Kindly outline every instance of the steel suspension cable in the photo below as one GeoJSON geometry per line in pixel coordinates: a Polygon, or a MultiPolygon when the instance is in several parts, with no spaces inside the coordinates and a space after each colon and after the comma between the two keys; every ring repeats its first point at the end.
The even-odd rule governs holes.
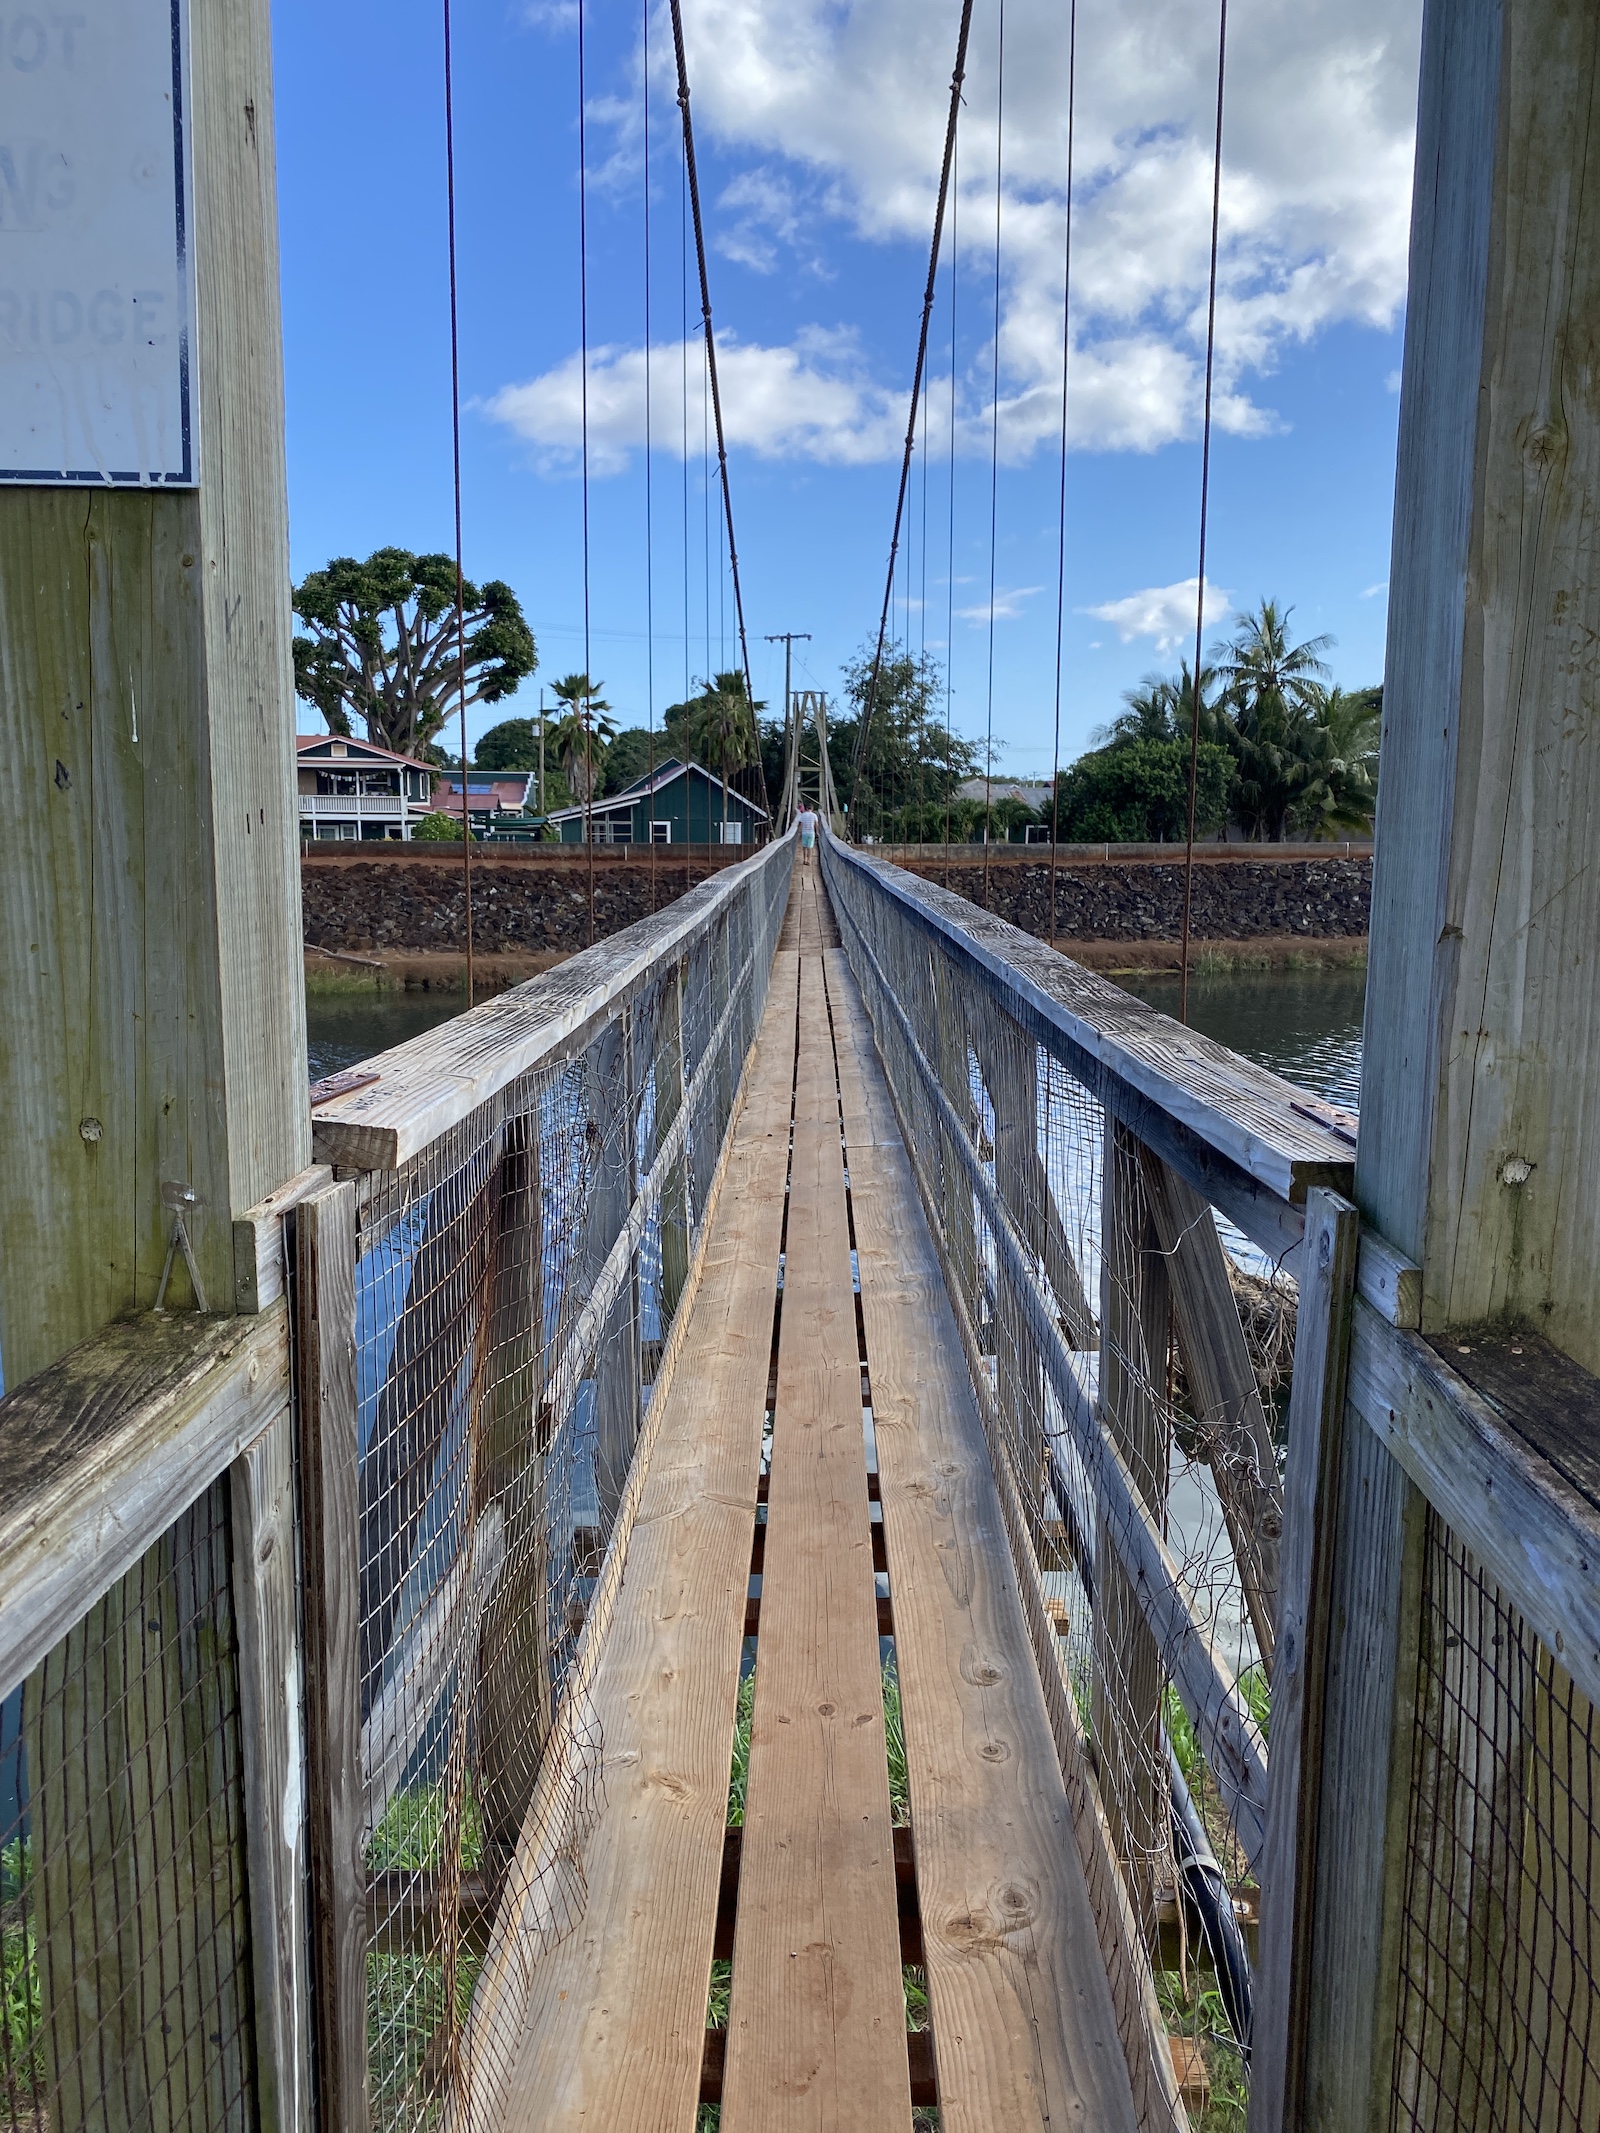
{"type": "Polygon", "coordinates": [[[468,1008],[474,1004],[474,952],[472,918],[471,839],[467,766],[465,645],[457,266],[453,109],[453,60],[451,0],[443,0],[443,52],[446,149],[454,519],[458,708],[462,804],[462,844],[465,920],[466,985],[468,1008]]]}
{"type": "Polygon", "coordinates": [[[1069,23],[1066,185],[1063,290],[1063,373],[1060,425],[1060,483],[1058,509],[1058,576],[1055,635],[1051,845],[1049,888],[1049,943],[1054,949],[1057,935],[1057,883],[1058,879],[1060,744],[1064,627],[1065,549],[1067,517],[1068,387],[1071,339],[1070,315],[1074,155],[1077,0],[1070,0],[1069,23]]]}
{"type": "Polygon", "coordinates": [[[869,731],[874,710],[893,593],[896,565],[914,448],[917,411],[921,395],[945,214],[950,185],[974,0],[963,0],[957,43],[928,270],[924,294],[908,422],[903,453],[879,631],[857,738],[849,813],[855,818],[869,731]]]}
{"type": "Polygon", "coordinates": [[[1204,616],[1217,295],[1227,23],[1227,0],[1219,0],[1219,23],[1205,377],[1203,413],[1195,660],[1192,681],[1191,731],[1180,971],[1180,1021],[1187,1023],[1201,691],[1201,665],[1204,616]]]}
{"type": "Polygon", "coordinates": [[[642,0],[643,233],[643,271],[645,378],[645,517],[647,706],[648,746],[648,805],[646,817],[652,914],[657,910],[657,855],[654,828],[655,782],[653,536],[652,324],[650,181],[650,0],[642,0]]]}
{"type": "Polygon", "coordinates": [[[587,945],[593,946],[595,935],[595,895],[593,821],[592,691],[588,389],[585,55],[585,0],[578,0],[577,36],[580,244],[580,360],[583,612],[584,622],[584,687],[592,693],[584,699],[582,713],[585,768],[584,832],[587,898],[587,945]]]}
{"type": "Polygon", "coordinates": [[[948,526],[946,624],[946,765],[944,887],[950,888],[950,845],[951,841],[954,728],[953,700],[954,620],[954,564],[956,501],[956,454],[958,319],[959,211],[959,141],[957,137],[952,158],[951,231],[951,353],[948,440],[948,526]]]}
{"type": "MultiPolygon", "coordinates": [[[[706,352],[726,533],[729,569],[732,581],[741,660],[751,721],[755,722],[754,698],[732,505],[703,224],[694,147],[689,89],[680,0],[670,0],[677,82],[677,98],[681,114],[684,149],[698,268],[706,352]]],[[[770,806],[756,730],[756,759],[764,809],[770,822],[770,806]]]]}
{"type": "Polygon", "coordinates": [[[993,715],[997,549],[999,383],[1001,308],[1004,86],[1005,0],[999,0],[998,15],[994,272],[993,295],[993,349],[991,403],[991,471],[990,550],[985,761],[985,799],[983,901],[985,910],[990,909],[990,849],[992,842],[993,715]]]}

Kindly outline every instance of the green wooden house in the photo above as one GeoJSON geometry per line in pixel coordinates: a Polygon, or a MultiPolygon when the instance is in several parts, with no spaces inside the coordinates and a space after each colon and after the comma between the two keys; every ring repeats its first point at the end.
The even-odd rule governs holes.
{"type": "MultiPolygon", "coordinates": [[[[593,837],[596,844],[734,844],[753,846],[764,840],[770,822],[765,810],[729,786],[725,795],[722,781],[698,764],[671,758],[658,765],[653,778],[648,775],[592,803],[593,837]]],[[[582,844],[586,811],[581,805],[553,811],[548,818],[563,843],[582,844]]]]}

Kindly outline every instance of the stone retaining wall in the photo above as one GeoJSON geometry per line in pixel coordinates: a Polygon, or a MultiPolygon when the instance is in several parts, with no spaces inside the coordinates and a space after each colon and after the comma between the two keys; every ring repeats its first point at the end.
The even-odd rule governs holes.
{"type": "MultiPolygon", "coordinates": [[[[310,855],[302,863],[305,945],[365,955],[460,953],[465,948],[464,899],[459,849],[439,855],[412,848],[375,855],[310,855]]],[[[1358,940],[1369,931],[1371,864],[1365,859],[1207,858],[1196,865],[1191,931],[1195,941],[1358,940]]],[[[485,955],[581,949],[588,939],[587,876],[582,858],[481,856],[473,861],[474,944],[485,955]]],[[[1183,864],[1113,861],[1060,866],[1056,894],[1058,942],[1168,942],[1181,936],[1183,864]]],[[[715,869],[715,862],[662,858],[654,874],[643,855],[624,862],[596,856],[595,935],[607,937],[667,902],[715,869]]],[[[1049,862],[1005,859],[989,868],[988,907],[1022,929],[1048,937],[1049,862]]],[[[983,868],[971,863],[943,864],[932,856],[915,869],[979,903],[985,900],[983,868]]]]}

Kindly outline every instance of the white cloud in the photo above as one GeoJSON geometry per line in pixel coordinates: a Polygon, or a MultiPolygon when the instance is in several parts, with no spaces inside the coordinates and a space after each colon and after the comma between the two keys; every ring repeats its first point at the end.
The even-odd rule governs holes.
{"type": "MultiPolygon", "coordinates": [[[[835,465],[880,461],[892,449],[901,412],[890,397],[865,378],[852,337],[818,331],[799,336],[792,347],[764,347],[718,338],[718,372],[727,444],[767,459],[807,459],[835,465]]],[[[484,403],[485,411],[531,445],[545,470],[560,471],[575,465],[582,441],[582,377],[579,357],[575,354],[534,380],[504,388],[484,403]]],[[[646,364],[643,349],[605,346],[591,351],[588,378],[588,429],[591,473],[606,474],[625,468],[631,451],[644,445],[646,428],[646,364]]],[[[656,449],[692,458],[702,450],[702,342],[656,345],[649,367],[651,434],[656,449]],[[688,425],[685,430],[683,388],[685,353],[689,379],[688,425]]]]}
{"type": "MultiPolygon", "coordinates": [[[[1024,586],[1010,589],[997,587],[994,596],[992,614],[995,620],[1018,620],[1023,612],[1023,602],[1046,589],[1042,586],[1024,586]]],[[[991,618],[991,608],[988,599],[975,605],[954,609],[957,616],[974,624],[986,624],[991,618]]]]}
{"type": "MultiPolygon", "coordinates": [[[[1235,0],[1231,18],[1219,289],[1216,419],[1223,429],[1254,436],[1279,426],[1261,391],[1283,352],[1339,322],[1391,326],[1405,291],[1420,0],[1235,0]]],[[[955,11],[918,0],[698,0],[685,29],[698,126],[723,154],[750,160],[709,207],[712,246],[757,271],[827,271],[832,234],[897,249],[881,270],[903,288],[907,370],[947,102],[955,11]]],[[[1202,387],[1216,53],[1214,14],[1171,0],[1080,0],[1070,420],[1078,448],[1149,451],[1197,431],[1202,387]]],[[[1055,442],[1060,408],[1066,44],[1060,0],[1009,0],[1007,26],[999,426],[1001,455],[1014,464],[1055,442]]],[[[904,422],[904,376],[870,377],[797,341],[791,349],[746,347],[745,406],[754,448],[773,457],[892,460],[904,422]],[[808,411],[792,423],[767,408],[755,373],[794,379],[808,411]]],[[[959,206],[965,314],[970,328],[991,287],[996,56],[992,10],[975,25],[961,128],[959,206]]],[[[964,351],[957,393],[957,448],[988,456],[993,348],[964,351]]],[[[670,90],[670,38],[664,5],[652,39],[662,92],[670,90]]],[[[507,394],[555,394],[569,364],[507,394]]],[[[933,348],[947,329],[943,278],[933,348]]],[[[619,374],[631,352],[607,351],[619,374]]]]}
{"type": "Polygon", "coordinates": [[[1363,589],[1360,597],[1364,599],[1371,599],[1387,592],[1390,579],[1386,578],[1363,589]]]}
{"type": "MultiPolygon", "coordinates": [[[[1193,577],[1167,586],[1145,588],[1123,597],[1082,611],[1113,626],[1124,644],[1141,637],[1154,638],[1157,650],[1165,654],[1194,640],[1199,579],[1193,577]]],[[[1225,619],[1231,607],[1230,595],[1207,580],[1203,621],[1208,628],[1225,619]]]]}

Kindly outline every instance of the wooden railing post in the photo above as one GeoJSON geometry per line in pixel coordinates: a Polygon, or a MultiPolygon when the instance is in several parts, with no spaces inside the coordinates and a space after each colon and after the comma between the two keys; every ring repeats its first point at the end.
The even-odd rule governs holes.
{"type": "Polygon", "coordinates": [[[480,1813],[488,1862],[494,1868],[509,1860],[521,1829],[552,1720],[547,1603],[549,1540],[544,1514],[539,1421],[543,1368],[543,1211],[538,1100],[532,1112],[513,1118],[506,1127],[498,1176],[490,1266],[489,1391],[477,1488],[480,1505],[499,1504],[504,1520],[504,1567],[485,1610],[481,1630],[477,1721],[480,1813]]]}
{"type": "Polygon", "coordinates": [[[1321,1796],[1324,1703],[1330,1634],[1335,1512],[1344,1430],[1346,1383],[1359,1228],[1356,1210],[1333,1193],[1315,1188],[1308,1196],[1290,1403],[1283,1543],[1279,1569],[1278,1632],[1273,1670],[1267,1847],[1261,1871],[1262,1927],[1252,2058],[1250,2133],[1279,2133],[1303,2122],[1306,2026],[1312,1983],[1312,1942],[1318,1814],[1321,1796]]]}
{"type": "MultiPolygon", "coordinates": [[[[596,1279],[627,1220],[633,1197],[636,1109],[628,1018],[617,1018],[600,1036],[588,1054],[589,1131],[593,1137],[585,1261],[590,1281],[596,1279]]],[[[624,1486],[638,1430],[639,1388],[636,1279],[630,1275],[611,1311],[599,1342],[595,1363],[595,1467],[602,1535],[608,1531],[624,1486]]]]}
{"type": "Polygon", "coordinates": [[[361,1748],[359,1502],[359,1452],[355,1326],[356,1209],[354,1185],[335,1182],[296,1208],[296,1349],[306,1656],[306,1718],[319,2125],[346,2133],[365,2133],[368,2122],[365,1872],[366,1790],[361,1748]]]}
{"type": "MultiPolygon", "coordinates": [[[[1156,1644],[1108,1529],[1102,1524],[1096,1548],[1097,1586],[1094,1620],[1093,1732],[1099,1755],[1099,1784],[1114,1842],[1142,1927],[1154,1933],[1156,1887],[1170,1878],[1169,1789],[1161,1710],[1163,1675],[1156,1644]]],[[[1165,1383],[1170,1294],[1164,1257],[1156,1247],[1140,1168],[1140,1144],[1127,1128],[1108,1116],[1105,1125],[1102,1188],[1102,1277],[1099,1393],[1104,1424],[1152,1515],[1159,1519],[1166,1492],[1168,1433],[1161,1390],[1165,1383]]]]}
{"type": "Polygon", "coordinates": [[[234,1607],[238,1640],[256,2031],[257,2092],[262,2133],[309,2133],[312,2126],[310,1941],[306,1901],[305,1745],[292,1412],[285,1410],[230,1468],[234,1607]]]}

